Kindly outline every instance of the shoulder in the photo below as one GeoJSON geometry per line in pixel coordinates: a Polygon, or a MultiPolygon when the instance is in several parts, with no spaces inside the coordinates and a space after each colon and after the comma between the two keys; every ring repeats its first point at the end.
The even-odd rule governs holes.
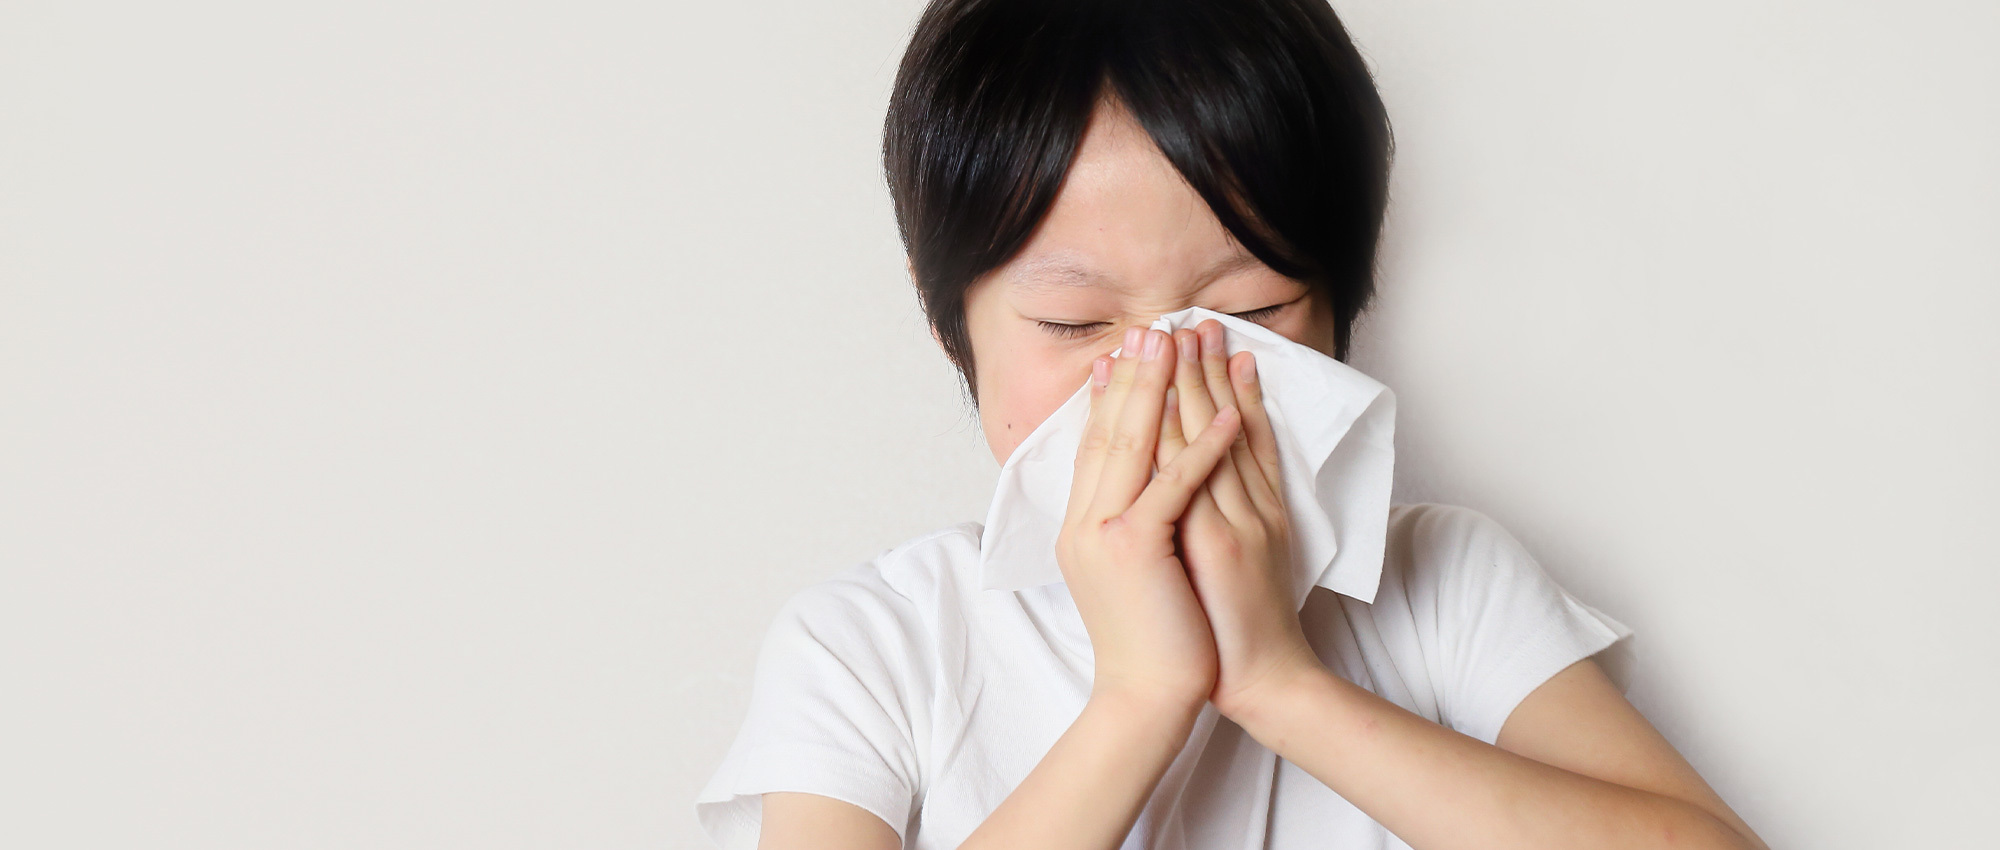
{"type": "Polygon", "coordinates": [[[1384,565],[1384,583],[1394,581],[1411,606],[1437,617],[1440,631],[1458,624],[1476,625],[1488,616],[1484,612],[1497,607],[1544,608],[1561,604],[1566,594],[1520,541],[1493,517],[1467,506],[1436,503],[1393,505],[1389,518],[1384,565]]]}
{"type": "Polygon", "coordinates": [[[852,582],[877,586],[880,591],[891,593],[913,605],[933,606],[943,597],[961,594],[977,567],[981,529],[980,523],[967,520],[919,535],[882,551],[873,557],[834,576],[829,583],[852,582]]]}
{"type": "Polygon", "coordinates": [[[959,595],[970,581],[978,561],[980,525],[967,521],[931,531],[892,546],[797,591],[786,601],[784,613],[806,616],[855,616],[893,609],[913,613],[933,610],[947,597],[959,595]]]}
{"type": "Polygon", "coordinates": [[[1432,557],[1451,554],[1468,548],[1513,543],[1513,539],[1498,522],[1483,512],[1467,506],[1432,502],[1400,503],[1391,506],[1388,519],[1388,534],[1393,544],[1400,544],[1405,551],[1432,557]]]}
{"type": "Polygon", "coordinates": [[[757,652],[748,727],[759,740],[816,741],[819,747],[835,746],[844,754],[862,751],[895,754],[899,767],[914,782],[914,747],[927,736],[931,702],[939,684],[938,622],[951,623],[954,612],[940,609],[938,601],[949,596],[966,538],[963,523],[917,536],[795,591],[786,599],[767,628],[757,652]]]}
{"type": "Polygon", "coordinates": [[[1539,569],[1520,542],[1492,517],[1478,510],[1460,505],[1427,502],[1392,505],[1389,515],[1385,551],[1385,570],[1413,589],[1448,590],[1479,579],[1495,570],[1539,569]]]}
{"type": "Polygon", "coordinates": [[[779,609],[767,640],[767,649],[795,639],[811,640],[833,650],[908,655],[923,653],[955,602],[977,562],[979,525],[964,521],[913,537],[794,592],[779,609]]]}

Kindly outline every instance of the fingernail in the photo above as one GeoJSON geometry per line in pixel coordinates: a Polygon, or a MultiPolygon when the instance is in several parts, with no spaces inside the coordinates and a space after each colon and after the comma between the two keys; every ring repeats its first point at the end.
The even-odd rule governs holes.
{"type": "Polygon", "coordinates": [[[1219,327],[1216,331],[1202,336],[1205,353],[1218,355],[1222,354],[1224,349],[1225,335],[1219,327]]]}
{"type": "Polygon", "coordinates": [[[1179,357],[1182,361],[1195,362],[1198,358],[1198,354],[1200,346],[1198,334],[1190,332],[1185,336],[1176,334],[1176,340],[1179,357]]]}
{"type": "Polygon", "coordinates": [[[1100,387],[1107,385],[1110,373],[1110,364],[1107,358],[1099,358],[1093,361],[1092,373],[1094,382],[1100,387]]]}
{"type": "Polygon", "coordinates": [[[1175,387],[1169,386],[1166,391],[1165,398],[1165,409],[1170,412],[1177,410],[1177,392],[1175,387]]]}
{"type": "Polygon", "coordinates": [[[1142,329],[1134,327],[1127,330],[1120,352],[1121,357],[1130,356],[1138,352],[1140,344],[1142,329]]]}
{"type": "Polygon", "coordinates": [[[1256,369],[1256,365],[1254,357],[1246,358],[1246,365],[1243,369],[1245,380],[1248,382],[1255,382],[1257,374],[1256,369]]]}
{"type": "Polygon", "coordinates": [[[1148,331],[1146,335],[1142,360],[1149,361],[1156,359],[1162,350],[1165,337],[1164,333],[1152,333],[1148,331]]]}

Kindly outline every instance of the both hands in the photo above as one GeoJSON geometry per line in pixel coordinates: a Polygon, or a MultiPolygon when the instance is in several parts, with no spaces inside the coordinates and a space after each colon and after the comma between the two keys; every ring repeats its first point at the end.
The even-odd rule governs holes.
{"type": "Polygon", "coordinates": [[[1264,410],[1251,352],[1226,357],[1224,327],[1212,319],[1172,336],[1154,329],[1130,329],[1120,354],[1094,362],[1090,413],[1078,453],[1066,517],[1056,545],[1058,562],[1092,642],[1096,660],[1093,692],[1197,707],[1205,699],[1230,717],[1323,666],[1307,642],[1293,600],[1289,530],[1275,435],[1264,410]]]}

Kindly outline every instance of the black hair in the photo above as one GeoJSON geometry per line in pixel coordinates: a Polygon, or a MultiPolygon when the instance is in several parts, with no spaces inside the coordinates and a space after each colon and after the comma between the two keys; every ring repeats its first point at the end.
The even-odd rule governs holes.
{"type": "Polygon", "coordinates": [[[911,261],[921,306],[976,407],[975,376],[963,309],[967,287],[1017,254],[1052,205],[1098,101],[1116,97],[1238,242],[1274,271],[1305,283],[1332,306],[1337,359],[1346,360],[1352,323],[1373,297],[1376,250],[1385,210],[1392,141],[1387,115],[1368,68],[1326,0],[933,0],[917,23],[894,82],[884,127],[883,165],[901,238],[911,261]]]}

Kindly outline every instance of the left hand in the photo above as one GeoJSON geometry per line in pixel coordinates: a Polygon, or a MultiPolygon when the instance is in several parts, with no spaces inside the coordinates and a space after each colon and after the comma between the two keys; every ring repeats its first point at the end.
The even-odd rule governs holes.
{"type": "Polygon", "coordinates": [[[1186,445],[1185,430],[1200,431],[1222,406],[1237,406],[1243,422],[1234,445],[1215,467],[1180,519],[1179,544],[1191,583],[1210,622],[1217,649],[1219,673],[1209,700],[1227,717],[1296,682],[1300,674],[1325,667],[1307,642],[1293,598],[1289,526],[1274,431],[1263,405],[1252,352],[1224,355],[1224,326],[1212,319],[1175,334],[1176,370],[1157,447],[1157,462],[1163,469],[1186,445]]]}

